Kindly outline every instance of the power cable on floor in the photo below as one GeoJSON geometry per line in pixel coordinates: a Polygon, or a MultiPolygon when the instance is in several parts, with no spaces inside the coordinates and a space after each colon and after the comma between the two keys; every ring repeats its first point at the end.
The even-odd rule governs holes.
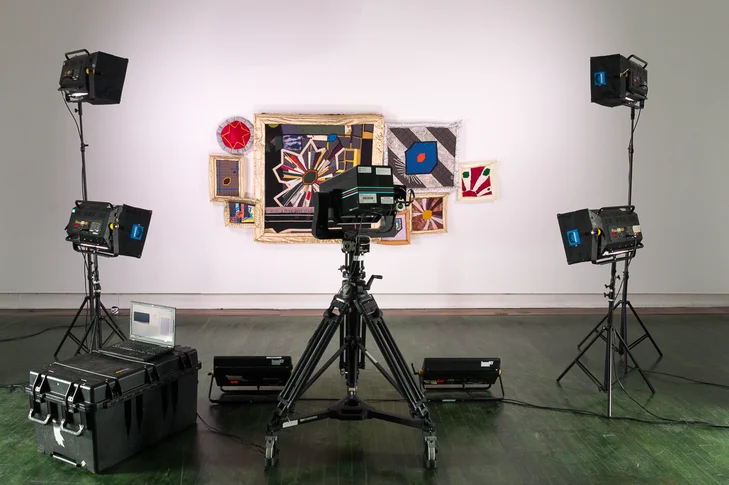
{"type": "Polygon", "coordinates": [[[649,373],[653,374],[666,376],[684,380],[694,383],[704,385],[716,387],[724,389],[729,389],[729,385],[725,384],[703,381],[679,375],[664,372],[648,370],[643,370],[644,373],[649,373]]]}
{"type": "Polygon", "coordinates": [[[209,431],[219,435],[224,436],[232,440],[245,445],[253,447],[257,451],[265,454],[265,447],[254,442],[252,440],[223,431],[210,425],[197,413],[197,417],[209,431]]]}
{"type": "Polygon", "coordinates": [[[21,340],[37,336],[42,334],[48,331],[60,329],[68,327],[64,325],[59,326],[51,327],[32,334],[23,335],[19,336],[0,339],[0,343],[2,343],[21,340]]]}

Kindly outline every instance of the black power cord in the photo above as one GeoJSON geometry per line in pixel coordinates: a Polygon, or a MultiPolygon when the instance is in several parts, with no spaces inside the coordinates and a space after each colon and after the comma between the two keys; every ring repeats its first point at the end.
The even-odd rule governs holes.
{"type": "Polygon", "coordinates": [[[704,385],[716,387],[723,389],[729,389],[729,385],[718,383],[711,382],[707,381],[703,381],[679,375],[664,372],[648,370],[643,370],[644,373],[649,373],[653,374],[666,376],[684,380],[694,383],[704,385]]]}
{"type": "Polygon", "coordinates": [[[32,334],[23,335],[19,336],[0,339],[0,343],[2,343],[21,340],[37,336],[44,333],[48,331],[60,329],[68,327],[64,325],[59,325],[61,326],[56,326],[48,328],[32,334]]]}
{"type": "Polygon", "coordinates": [[[197,417],[209,431],[220,435],[242,444],[253,447],[257,451],[265,455],[265,447],[250,440],[243,437],[232,434],[221,430],[210,425],[197,413],[197,417]]]}

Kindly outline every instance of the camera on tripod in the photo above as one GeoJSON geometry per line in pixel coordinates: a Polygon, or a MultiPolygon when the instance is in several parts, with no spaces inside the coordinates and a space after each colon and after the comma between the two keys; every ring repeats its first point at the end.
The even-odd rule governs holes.
{"type": "Polygon", "coordinates": [[[383,237],[390,237],[396,234],[395,216],[412,203],[413,193],[401,185],[394,184],[391,166],[356,166],[320,184],[319,192],[313,194],[314,214],[312,232],[317,239],[343,239],[356,236],[383,237]]]}

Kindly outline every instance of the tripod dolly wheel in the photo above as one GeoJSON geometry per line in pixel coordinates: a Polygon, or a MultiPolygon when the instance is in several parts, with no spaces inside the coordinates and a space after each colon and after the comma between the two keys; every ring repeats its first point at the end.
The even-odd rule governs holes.
{"type": "Polygon", "coordinates": [[[424,440],[424,456],[423,454],[424,464],[425,468],[430,469],[437,469],[437,457],[436,436],[426,436],[424,440]]]}
{"type": "Polygon", "coordinates": [[[266,436],[265,455],[265,468],[267,469],[274,468],[278,461],[279,450],[276,436],[266,436]]]}

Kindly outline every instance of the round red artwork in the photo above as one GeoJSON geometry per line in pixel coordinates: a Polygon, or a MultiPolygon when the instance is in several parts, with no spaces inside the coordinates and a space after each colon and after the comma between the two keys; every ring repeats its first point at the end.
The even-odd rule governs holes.
{"type": "Polygon", "coordinates": [[[222,149],[229,153],[238,155],[243,153],[249,149],[251,145],[253,126],[249,121],[241,117],[234,117],[226,120],[218,126],[217,135],[218,142],[222,149]]]}

